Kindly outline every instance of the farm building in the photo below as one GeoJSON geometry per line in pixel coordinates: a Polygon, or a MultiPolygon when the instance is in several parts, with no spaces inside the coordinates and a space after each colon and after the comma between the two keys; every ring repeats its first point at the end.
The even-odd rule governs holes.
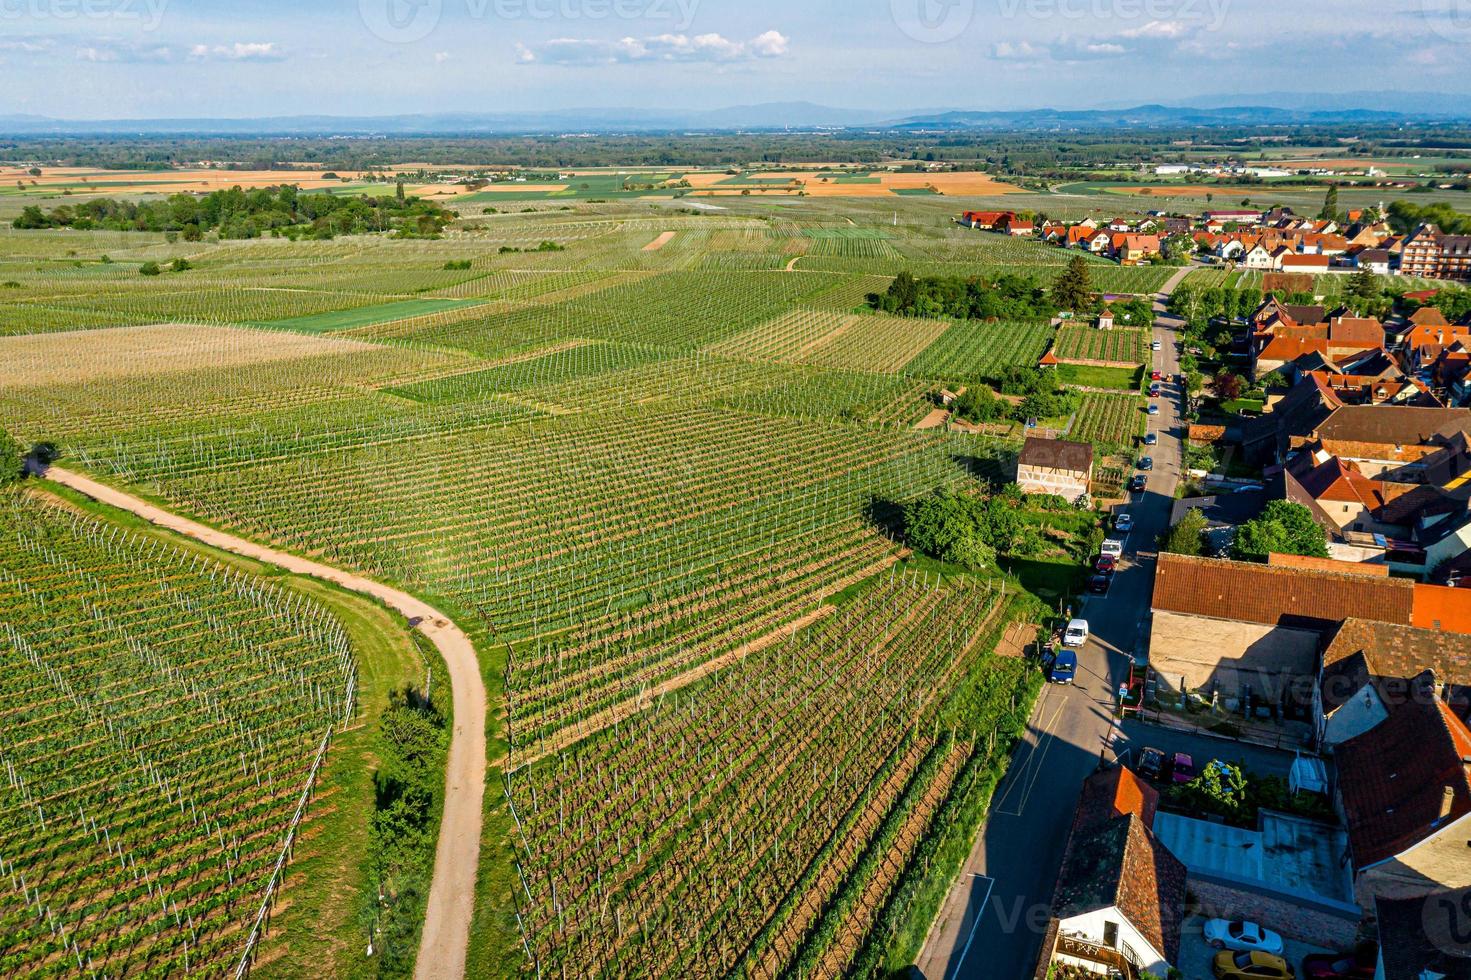
{"type": "Polygon", "coordinates": [[[1075,500],[1089,493],[1094,463],[1094,448],[1088,444],[1059,440],[1028,437],[1018,459],[1017,482],[1025,493],[1058,495],[1068,500],[1075,500]]]}

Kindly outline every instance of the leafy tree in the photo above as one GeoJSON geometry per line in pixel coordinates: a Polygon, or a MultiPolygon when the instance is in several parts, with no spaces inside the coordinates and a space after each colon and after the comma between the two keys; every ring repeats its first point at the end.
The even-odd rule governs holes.
{"type": "Polygon", "coordinates": [[[13,486],[21,481],[24,475],[24,460],[20,444],[4,430],[0,428],[0,488],[13,486]]]}
{"type": "Polygon", "coordinates": [[[1270,503],[1259,517],[1243,525],[1238,529],[1232,550],[1233,557],[1238,560],[1264,562],[1271,553],[1328,558],[1327,533],[1314,519],[1311,513],[1305,506],[1284,500],[1275,500],[1270,503]]]}
{"type": "Polygon", "coordinates": [[[1077,312],[1087,309],[1093,303],[1093,291],[1087,262],[1080,256],[1074,256],[1065,270],[1058,277],[1052,286],[1051,297],[1054,303],[1061,309],[1077,312]]]}
{"type": "Polygon", "coordinates": [[[1247,779],[1239,766],[1214,760],[1203,768],[1197,777],[1189,783],[1172,790],[1173,802],[1190,812],[1215,814],[1233,822],[1241,820],[1245,815],[1249,806],[1247,779]]]}
{"type": "Polygon", "coordinates": [[[1009,552],[1015,544],[1022,529],[1015,502],[1003,495],[984,498],[958,494],[948,490],[941,490],[906,505],[904,512],[906,537],[913,548],[933,557],[977,572],[992,566],[998,553],[1009,552]]]}
{"type": "Polygon", "coordinates": [[[1007,403],[997,398],[991,389],[983,385],[973,385],[955,400],[953,407],[955,413],[958,417],[973,422],[985,422],[1005,417],[1010,407],[1007,403]]]}
{"type": "Polygon", "coordinates": [[[1209,524],[1201,510],[1192,508],[1165,535],[1161,550],[1167,553],[1199,557],[1204,551],[1203,536],[1209,524]]]}
{"type": "Polygon", "coordinates": [[[1367,268],[1361,268],[1348,278],[1346,293],[1349,297],[1370,301],[1375,301],[1381,298],[1383,291],[1374,272],[1367,268]]]}
{"type": "Polygon", "coordinates": [[[1239,376],[1227,370],[1222,370],[1213,381],[1213,387],[1218,398],[1224,402],[1234,401],[1241,396],[1245,386],[1243,379],[1239,376]]]}
{"type": "Polygon", "coordinates": [[[147,261],[140,266],[139,273],[144,276],[157,276],[161,274],[161,269],[156,261],[147,261]]]}
{"type": "Polygon", "coordinates": [[[193,268],[192,263],[186,259],[181,257],[173,260],[170,266],[172,272],[180,272],[187,271],[193,268]]]}

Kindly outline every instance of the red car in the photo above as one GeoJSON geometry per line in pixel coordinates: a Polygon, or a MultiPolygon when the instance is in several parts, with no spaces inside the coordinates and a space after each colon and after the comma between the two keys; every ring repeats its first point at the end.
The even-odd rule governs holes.
{"type": "Polygon", "coordinates": [[[1104,555],[1097,560],[1095,568],[1098,573],[1109,575],[1113,574],[1116,570],[1117,566],[1117,560],[1114,556],[1108,555],[1104,555]]]}
{"type": "Polygon", "coordinates": [[[1171,770],[1171,782],[1175,784],[1182,784],[1191,782],[1195,778],[1196,773],[1192,757],[1185,753],[1175,753],[1172,759],[1171,770]]]}
{"type": "Polygon", "coordinates": [[[1304,957],[1301,976],[1306,980],[1373,980],[1377,972],[1377,948],[1371,944],[1353,953],[1327,954],[1312,954],[1304,957]]]}
{"type": "Polygon", "coordinates": [[[1152,381],[1158,382],[1163,380],[1163,374],[1157,370],[1152,372],[1151,377],[1152,381]]]}

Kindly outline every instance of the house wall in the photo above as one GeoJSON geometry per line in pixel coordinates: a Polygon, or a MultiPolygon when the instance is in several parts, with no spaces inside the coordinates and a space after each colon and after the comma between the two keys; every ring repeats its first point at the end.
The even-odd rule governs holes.
{"type": "Polygon", "coordinates": [[[1284,686],[1309,682],[1316,677],[1319,636],[1316,632],[1158,611],[1153,612],[1149,659],[1163,688],[1177,692],[1183,676],[1187,689],[1217,692],[1222,700],[1239,699],[1249,685],[1255,699],[1277,704],[1284,686]]]}
{"type": "MultiPolygon", "coordinates": [[[[1119,926],[1119,941],[1116,948],[1128,956],[1132,950],[1134,962],[1144,970],[1162,977],[1167,974],[1170,966],[1165,960],[1163,954],[1155,949],[1115,906],[1060,920],[1060,934],[1081,938],[1097,944],[1103,944],[1105,923],[1112,922],[1119,926]]],[[[1070,960],[1076,965],[1091,966],[1080,961],[1070,960]]]]}
{"type": "Polygon", "coordinates": [[[1468,843],[1471,839],[1471,813],[1443,827],[1396,857],[1360,871],[1355,883],[1356,900],[1366,909],[1372,910],[1375,898],[1420,898],[1434,891],[1471,887],[1471,860],[1467,859],[1468,843]]]}
{"type": "Polygon", "coordinates": [[[1326,718],[1322,727],[1324,741],[1327,745],[1335,746],[1368,731],[1387,719],[1388,713],[1374,688],[1367,685],[1326,718]]]}
{"type": "Polygon", "coordinates": [[[1075,471],[1046,468],[1026,465],[1019,465],[1017,481],[1024,492],[1054,494],[1071,501],[1087,493],[1089,489],[1089,474],[1081,474],[1075,471]]]}
{"type": "Polygon", "coordinates": [[[1192,875],[1186,883],[1193,903],[1188,912],[1213,918],[1240,919],[1264,923],[1285,937],[1329,949],[1352,949],[1357,937],[1357,921],[1342,915],[1336,915],[1282,898],[1192,875]]]}

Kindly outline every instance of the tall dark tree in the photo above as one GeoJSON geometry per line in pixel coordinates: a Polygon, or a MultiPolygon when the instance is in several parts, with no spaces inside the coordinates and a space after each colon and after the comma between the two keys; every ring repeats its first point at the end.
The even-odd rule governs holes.
{"type": "Polygon", "coordinates": [[[1093,302],[1093,291],[1087,262],[1080,256],[1074,256],[1065,270],[1052,285],[1052,299],[1061,309],[1076,312],[1086,309],[1093,302]]]}
{"type": "Polygon", "coordinates": [[[1338,188],[1335,184],[1330,186],[1325,197],[1325,201],[1319,216],[1320,220],[1337,220],[1339,212],[1339,197],[1338,188]]]}

